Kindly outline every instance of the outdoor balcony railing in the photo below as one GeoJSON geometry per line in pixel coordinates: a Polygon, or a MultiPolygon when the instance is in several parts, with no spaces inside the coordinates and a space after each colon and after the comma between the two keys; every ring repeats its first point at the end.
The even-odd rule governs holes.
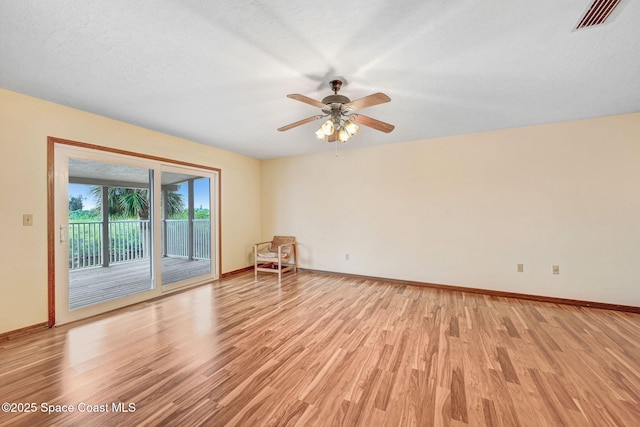
{"type": "MultiPolygon", "coordinates": [[[[69,266],[71,270],[89,267],[102,266],[148,258],[151,254],[150,221],[146,220],[125,220],[121,221],[108,221],[108,259],[105,259],[103,222],[69,222],[69,266]]],[[[197,259],[210,259],[210,219],[204,219],[193,220],[193,239],[189,240],[189,220],[163,220],[162,247],[164,256],[181,257],[189,257],[197,259]]]]}

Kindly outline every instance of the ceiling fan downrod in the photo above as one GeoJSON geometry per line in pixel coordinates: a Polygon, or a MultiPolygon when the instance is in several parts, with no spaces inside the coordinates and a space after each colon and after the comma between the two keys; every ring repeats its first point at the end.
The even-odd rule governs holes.
{"type": "Polygon", "coordinates": [[[341,80],[335,79],[337,80],[331,80],[329,83],[329,85],[331,89],[334,93],[336,95],[341,88],[343,83],[341,80]]]}

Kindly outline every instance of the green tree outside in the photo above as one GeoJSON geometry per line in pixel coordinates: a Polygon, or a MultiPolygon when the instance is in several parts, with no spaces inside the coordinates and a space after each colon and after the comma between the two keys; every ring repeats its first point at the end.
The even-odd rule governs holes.
{"type": "Polygon", "coordinates": [[[83,208],[83,199],[84,199],[82,195],[77,195],[79,196],[70,196],[69,199],[69,211],[71,212],[84,209],[83,208]]]}
{"type": "MultiPolygon", "coordinates": [[[[107,187],[107,196],[109,204],[108,208],[109,218],[135,219],[148,220],[150,215],[149,198],[149,193],[147,189],[141,189],[117,187],[107,187]]],[[[184,210],[184,202],[181,194],[176,192],[167,192],[168,214],[169,218],[181,215],[184,210]]],[[[98,208],[101,213],[102,187],[97,186],[90,189],[90,193],[98,203],[98,208]]]]}

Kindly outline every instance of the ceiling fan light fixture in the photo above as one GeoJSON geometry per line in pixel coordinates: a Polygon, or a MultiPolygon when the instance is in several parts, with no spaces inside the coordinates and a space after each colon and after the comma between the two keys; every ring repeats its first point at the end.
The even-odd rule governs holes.
{"type": "Polygon", "coordinates": [[[335,129],[333,120],[329,119],[319,128],[323,131],[322,132],[327,136],[329,136],[333,134],[335,129]]]}
{"type": "Polygon", "coordinates": [[[326,138],[326,136],[322,129],[323,128],[319,128],[315,133],[318,139],[325,140],[326,138]]]}
{"type": "Polygon", "coordinates": [[[349,138],[350,136],[346,129],[342,128],[341,128],[338,133],[338,141],[342,142],[346,142],[349,138]]]}
{"type": "Polygon", "coordinates": [[[359,126],[350,120],[347,120],[344,124],[344,129],[347,131],[350,136],[354,136],[358,132],[359,126]]]}

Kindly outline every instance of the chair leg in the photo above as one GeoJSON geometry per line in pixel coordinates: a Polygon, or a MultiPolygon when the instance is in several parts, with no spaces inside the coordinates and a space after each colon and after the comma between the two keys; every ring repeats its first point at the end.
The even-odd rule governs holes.
{"type": "Polygon", "coordinates": [[[282,267],[280,258],[279,257],[278,266],[278,279],[279,283],[281,282],[282,274],[282,267]]]}
{"type": "Polygon", "coordinates": [[[254,281],[257,281],[258,269],[257,271],[258,266],[257,257],[257,248],[254,244],[254,281]]]}

